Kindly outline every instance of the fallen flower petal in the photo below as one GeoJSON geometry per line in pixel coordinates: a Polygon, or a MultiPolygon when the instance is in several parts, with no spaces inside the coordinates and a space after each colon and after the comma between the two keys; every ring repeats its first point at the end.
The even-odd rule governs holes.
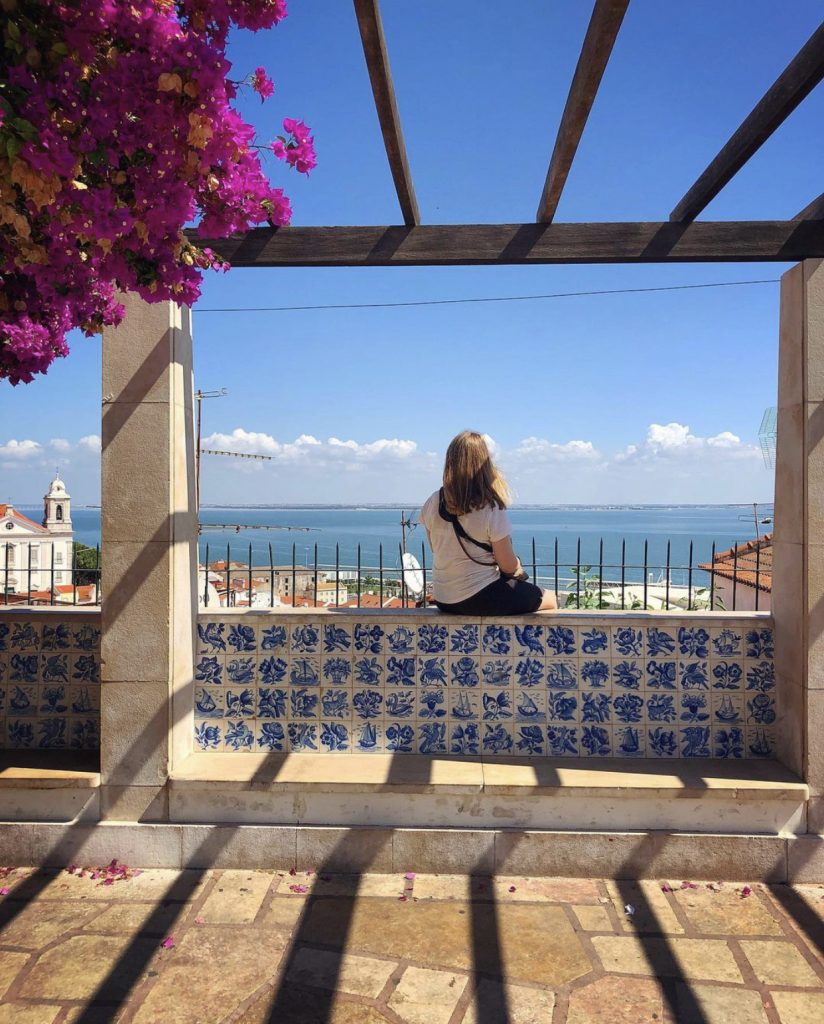
{"type": "Polygon", "coordinates": [[[109,877],[104,880],[102,884],[105,886],[111,886],[113,885],[115,880],[113,878],[109,877]]]}
{"type": "Polygon", "coordinates": [[[161,942],[161,947],[165,949],[169,949],[174,948],[175,944],[173,937],[169,936],[161,942]]]}
{"type": "Polygon", "coordinates": [[[512,885],[513,886],[510,886],[508,890],[510,893],[516,891],[516,886],[512,885]]]}
{"type": "Polygon", "coordinates": [[[670,893],[674,891],[670,885],[666,884],[662,884],[661,887],[661,891],[665,893],[670,893]]]}
{"type": "Polygon", "coordinates": [[[404,875],[405,879],[410,881],[414,880],[416,876],[415,872],[409,872],[404,875]]]}
{"type": "Polygon", "coordinates": [[[297,872],[295,867],[291,867],[289,870],[289,874],[290,876],[294,876],[298,873],[297,872]]]}
{"type": "Polygon", "coordinates": [[[290,891],[297,893],[305,893],[309,891],[309,887],[305,885],[301,884],[294,884],[289,886],[290,891]]]}
{"type": "Polygon", "coordinates": [[[4,888],[0,888],[0,896],[7,896],[10,892],[11,891],[9,887],[2,887],[4,888]]]}
{"type": "Polygon", "coordinates": [[[194,923],[198,925],[203,925],[206,923],[205,918],[199,915],[194,918],[194,923]]]}
{"type": "Polygon", "coordinates": [[[406,894],[401,894],[398,898],[399,901],[403,902],[407,901],[408,897],[407,898],[406,894]]]}
{"type": "Polygon", "coordinates": [[[626,904],[624,908],[625,915],[632,916],[635,914],[635,907],[631,904],[626,904]]]}
{"type": "Polygon", "coordinates": [[[749,897],[747,896],[751,895],[752,890],[750,886],[744,886],[741,890],[740,894],[742,898],[749,897]]]}
{"type": "Polygon", "coordinates": [[[697,884],[690,881],[683,881],[680,888],[683,889],[696,889],[698,888],[697,884]]]}

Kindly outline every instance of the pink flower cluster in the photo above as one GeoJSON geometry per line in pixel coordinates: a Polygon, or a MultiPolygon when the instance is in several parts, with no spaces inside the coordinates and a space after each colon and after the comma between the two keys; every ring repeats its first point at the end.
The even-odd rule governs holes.
{"type": "MultiPolygon", "coordinates": [[[[283,0],[3,0],[5,28],[0,37],[0,60],[7,70],[0,92],[0,379],[28,382],[68,351],[65,334],[75,327],[90,335],[123,318],[115,290],[136,290],[145,300],[191,303],[198,297],[203,268],[228,269],[212,251],[188,243],[182,227],[199,219],[202,235],[220,238],[258,223],[287,224],[292,213],[284,190],[271,185],[260,163],[260,152],[271,149],[290,166],[305,174],[316,165],[310,130],[300,121],[284,120],[284,133],[270,146],[258,146],[253,129],[232,106],[239,85],[230,79],[225,47],[230,26],[258,30],[274,26],[287,15],[283,0]]],[[[264,100],[275,88],[262,67],[247,80],[264,100]]]]}

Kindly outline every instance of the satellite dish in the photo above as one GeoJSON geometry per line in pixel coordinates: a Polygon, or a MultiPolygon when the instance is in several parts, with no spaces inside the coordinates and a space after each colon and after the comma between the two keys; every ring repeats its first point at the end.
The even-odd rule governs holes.
{"type": "Polygon", "coordinates": [[[409,552],[402,553],[402,574],[403,584],[412,596],[417,600],[423,595],[424,587],[424,580],[420,565],[416,558],[409,552]]]}

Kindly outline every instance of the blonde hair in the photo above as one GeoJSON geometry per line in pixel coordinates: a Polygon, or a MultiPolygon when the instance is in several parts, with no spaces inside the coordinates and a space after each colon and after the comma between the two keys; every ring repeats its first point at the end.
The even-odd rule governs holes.
{"type": "Polygon", "coordinates": [[[446,508],[452,515],[464,515],[471,511],[487,507],[506,509],[511,499],[509,487],[492,460],[486,441],[480,433],[466,430],[455,436],[450,443],[446,452],[443,477],[443,485],[446,508]]]}

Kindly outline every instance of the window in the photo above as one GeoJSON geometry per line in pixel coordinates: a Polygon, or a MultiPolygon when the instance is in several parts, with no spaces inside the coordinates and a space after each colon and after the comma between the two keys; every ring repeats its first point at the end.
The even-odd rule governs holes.
{"type": "Polygon", "coordinates": [[[55,551],[55,565],[63,565],[63,551],[55,551]]]}
{"type": "Polygon", "coordinates": [[[30,559],[30,564],[32,568],[38,568],[40,563],[39,560],[40,552],[39,545],[32,544],[29,549],[30,559]]]}
{"type": "Polygon", "coordinates": [[[56,507],[56,517],[57,521],[63,521],[63,507],[60,503],[56,507]]]}

